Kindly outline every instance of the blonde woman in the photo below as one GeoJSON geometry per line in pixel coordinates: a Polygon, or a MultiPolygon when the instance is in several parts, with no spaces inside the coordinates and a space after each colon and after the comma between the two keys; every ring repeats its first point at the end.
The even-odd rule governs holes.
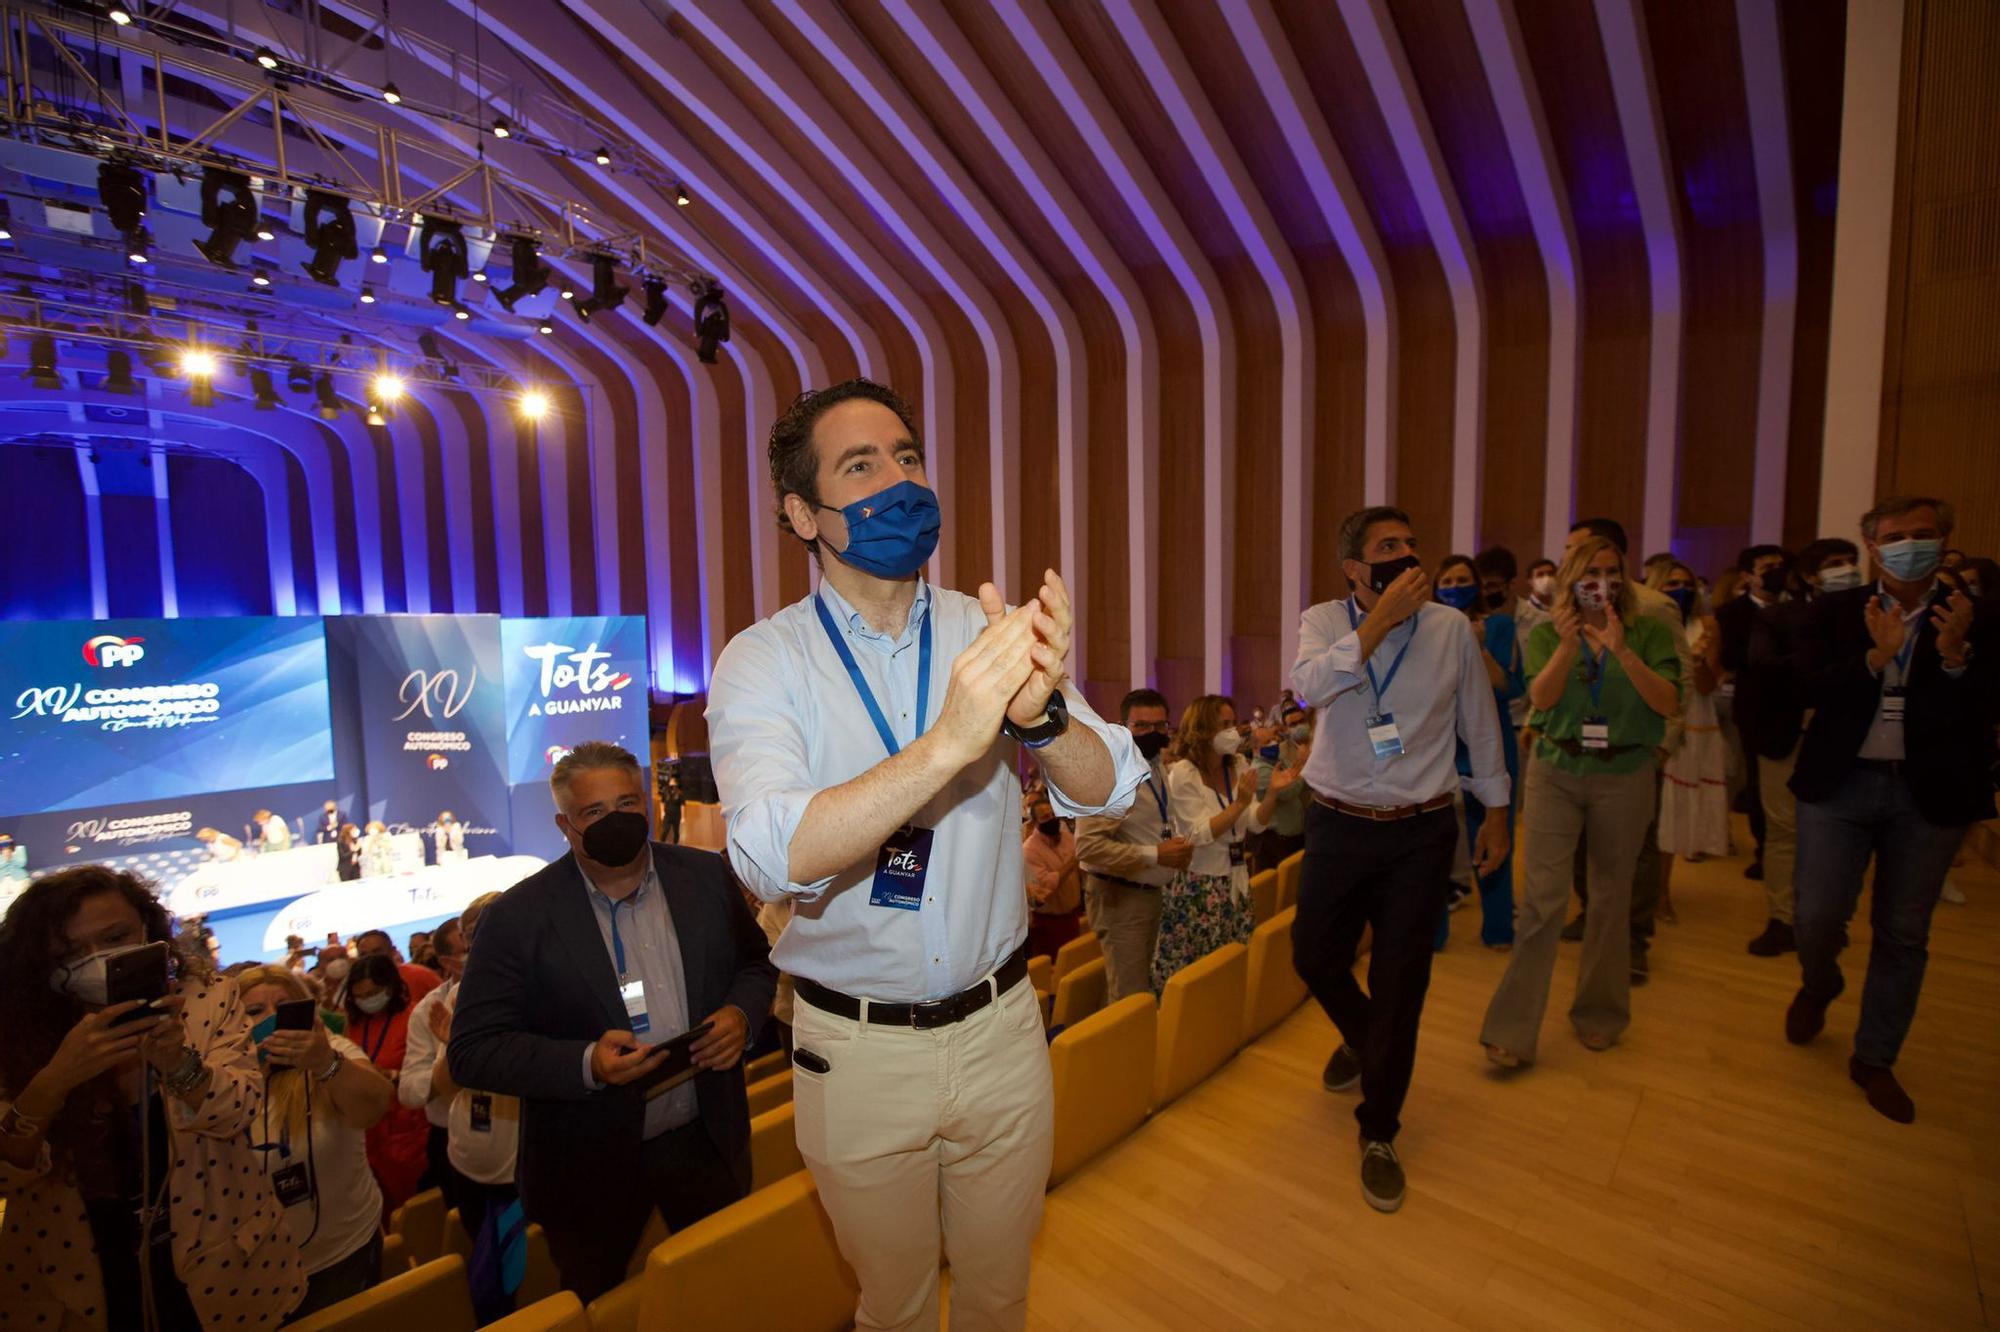
{"type": "Polygon", "coordinates": [[[394,1102],[394,1087],[350,1041],[327,1032],[312,991],[303,978],[281,966],[258,966],[237,975],[236,983],[263,1071],[266,1095],[249,1131],[252,1142],[264,1146],[259,1156],[308,1273],[305,1299],[292,1314],[296,1319],[368,1289],[379,1275],[383,1199],[367,1161],[365,1135],[394,1102]],[[279,1007],[291,1003],[307,1005],[309,1027],[279,1029],[279,1007]]]}
{"type": "Polygon", "coordinates": [[[1578,541],[1561,568],[1552,621],[1533,630],[1526,652],[1532,727],[1539,733],[1525,778],[1525,868],[1516,920],[1516,947],[1486,1015],[1481,1038],[1493,1063],[1509,1068],[1533,1061],[1549,993],[1577,842],[1587,843],[1591,902],[1570,1019],[1581,1041],[1595,1052],[1610,1048],[1628,1025],[1631,963],[1628,921],[1634,872],[1654,811],[1656,754],[1678,705],[1679,662],[1670,630],[1661,621],[1640,616],[1618,547],[1599,535],[1578,541]]]}
{"type": "Polygon", "coordinates": [[[393,877],[396,873],[396,855],[393,843],[384,823],[378,819],[367,823],[361,845],[361,876],[366,878],[393,877]]]}
{"type": "Polygon", "coordinates": [[[1161,922],[1151,970],[1152,987],[1157,994],[1175,972],[1225,943],[1247,941],[1255,925],[1248,890],[1247,839],[1267,827],[1281,793],[1297,780],[1298,769],[1276,769],[1261,802],[1256,799],[1258,776],[1255,764],[1239,752],[1245,742],[1230,698],[1206,694],[1190,703],[1184,714],[1167,776],[1169,805],[1174,834],[1193,845],[1191,864],[1161,891],[1161,922]]]}

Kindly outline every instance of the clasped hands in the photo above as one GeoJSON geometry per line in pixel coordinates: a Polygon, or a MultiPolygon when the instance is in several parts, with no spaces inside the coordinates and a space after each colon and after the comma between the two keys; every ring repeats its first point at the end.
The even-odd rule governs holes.
{"type": "Polygon", "coordinates": [[[1071,600],[1064,580],[1054,569],[1047,569],[1037,595],[1009,612],[1000,591],[990,582],[981,585],[977,595],[988,626],[953,662],[946,695],[934,732],[963,766],[988,751],[1004,720],[1024,728],[1038,725],[1045,718],[1050,698],[1063,683],[1074,618],[1071,600]]]}

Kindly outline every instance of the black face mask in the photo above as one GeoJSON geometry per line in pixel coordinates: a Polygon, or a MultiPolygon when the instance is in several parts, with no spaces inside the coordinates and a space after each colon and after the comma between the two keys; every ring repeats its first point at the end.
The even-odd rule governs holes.
{"type": "Polygon", "coordinates": [[[1758,577],[1761,588],[1766,594],[1775,596],[1781,594],[1786,590],[1787,578],[1786,571],[1780,567],[1766,571],[1758,577]]]}
{"type": "Polygon", "coordinates": [[[582,832],[583,854],[598,864],[615,868],[624,867],[635,861],[647,846],[649,827],[646,814],[636,811],[614,811],[604,815],[582,832]]]}
{"type": "Polygon", "coordinates": [[[1134,737],[1134,743],[1139,752],[1149,763],[1159,757],[1170,743],[1170,736],[1164,733],[1150,733],[1134,737]]]}
{"type": "Polygon", "coordinates": [[[1415,555],[1407,555],[1397,559],[1370,563],[1370,589],[1378,594],[1382,593],[1393,581],[1407,570],[1420,567],[1422,562],[1415,555]]]}
{"type": "Polygon", "coordinates": [[[1490,609],[1499,610],[1505,603],[1507,593],[1503,590],[1485,593],[1485,604],[1490,609]]]}
{"type": "Polygon", "coordinates": [[[1037,829],[1045,836],[1052,838],[1056,837],[1060,829],[1060,821],[1056,817],[1038,822],[1037,829]]]}

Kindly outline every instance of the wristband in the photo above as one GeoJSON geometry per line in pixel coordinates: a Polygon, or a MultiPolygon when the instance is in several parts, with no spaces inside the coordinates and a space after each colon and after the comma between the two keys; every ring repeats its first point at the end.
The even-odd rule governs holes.
{"type": "Polygon", "coordinates": [[[328,1082],[337,1075],[345,1060],[343,1055],[337,1050],[332,1053],[330,1061],[324,1070],[314,1074],[314,1081],[321,1084],[328,1082]]]}
{"type": "Polygon", "coordinates": [[[163,1077],[161,1087],[171,1095],[180,1096],[190,1091],[200,1080],[206,1069],[199,1052],[191,1046],[184,1046],[180,1062],[173,1072],[163,1077]]]}
{"type": "Polygon", "coordinates": [[[10,1105],[5,1115],[0,1115],[0,1136],[27,1138],[34,1138],[48,1127],[49,1119],[28,1116],[19,1111],[18,1105],[10,1105]]]}

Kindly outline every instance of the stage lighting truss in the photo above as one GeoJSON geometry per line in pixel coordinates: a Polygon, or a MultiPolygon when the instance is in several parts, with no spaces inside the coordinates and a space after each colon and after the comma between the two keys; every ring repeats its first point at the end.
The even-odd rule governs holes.
{"type": "MultiPolygon", "coordinates": [[[[133,23],[115,27],[39,5],[0,0],[0,25],[10,53],[45,46],[54,54],[26,65],[10,60],[11,116],[0,120],[0,137],[73,153],[101,164],[100,195],[116,229],[130,237],[143,226],[149,172],[201,177],[210,238],[200,248],[221,264],[246,235],[275,234],[258,205],[275,213],[304,200],[308,273],[318,282],[338,284],[341,264],[357,257],[355,213],[417,228],[458,226],[462,245],[474,235],[530,245],[531,264],[516,264],[514,300],[539,291],[533,272],[551,261],[592,262],[608,256],[634,275],[697,287],[716,282],[659,237],[611,229],[593,205],[548,191],[457,145],[350,109],[382,108],[384,88],[341,74],[340,42],[318,31],[311,60],[284,55],[276,78],[256,58],[269,51],[175,16],[170,5],[131,15],[133,23]],[[105,87],[96,70],[127,69],[142,85],[161,88],[189,82],[208,89],[221,107],[209,122],[164,124],[159,113],[134,118],[119,87],[105,87]],[[257,163],[220,146],[234,126],[270,124],[270,155],[257,163]],[[297,171],[286,161],[286,140],[306,140],[319,147],[315,172],[297,171]],[[436,182],[412,193],[410,180],[436,182]]],[[[497,114],[510,128],[512,144],[641,178],[664,198],[686,206],[688,191],[622,136],[558,98],[507,85],[495,72],[482,69],[493,98],[489,108],[421,107],[400,94],[399,112],[489,131],[497,114]],[[570,149],[532,126],[554,126],[580,148],[570,149]]],[[[405,29],[394,31],[396,47],[438,55],[441,69],[468,70],[467,55],[405,29]]],[[[592,314],[617,306],[616,283],[591,295],[592,314]]],[[[428,265],[438,303],[449,304],[437,266],[428,265]]],[[[379,24],[348,45],[355,49],[384,35],[379,24]]],[[[453,265],[453,283],[470,275],[462,261],[453,265]]]]}

